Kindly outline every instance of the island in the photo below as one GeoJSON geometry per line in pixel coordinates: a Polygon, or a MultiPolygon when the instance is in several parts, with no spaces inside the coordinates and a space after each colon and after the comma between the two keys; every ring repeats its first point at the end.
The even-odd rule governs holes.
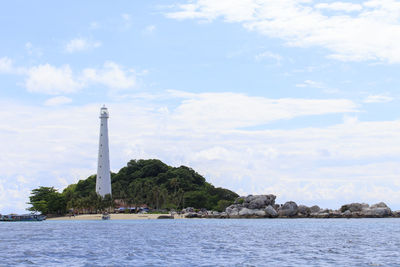
{"type": "Polygon", "coordinates": [[[353,203],[342,205],[338,210],[324,209],[316,205],[310,207],[290,201],[280,204],[275,202],[276,196],[272,194],[240,196],[236,193],[228,189],[213,186],[202,176],[192,169],[186,166],[174,167],[168,165],[157,159],[130,160],[127,165],[115,173],[111,173],[112,195],[99,196],[95,191],[96,175],[91,175],[87,179],[79,181],[66,187],[62,192],[58,192],[54,187],[40,187],[31,191],[29,211],[43,214],[50,218],[66,218],[99,219],[101,213],[106,211],[112,214],[111,219],[136,219],[177,218],[316,218],[369,218],[400,217],[400,211],[392,211],[386,204],[382,202],[371,205],[364,203],[353,203]]]}

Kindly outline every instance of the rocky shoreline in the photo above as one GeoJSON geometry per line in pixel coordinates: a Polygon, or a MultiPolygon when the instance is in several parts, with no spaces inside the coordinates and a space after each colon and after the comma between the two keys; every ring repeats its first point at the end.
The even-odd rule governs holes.
{"type": "Polygon", "coordinates": [[[346,204],[342,206],[338,210],[326,209],[322,209],[316,205],[309,207],[302,205],[297,205],[294,201],[289,201],[283,204],[279,204],[275,203],[276,196],[271,194],[267,195],[250,195],[246,197],[238,197],[233,204],[226,208],[225,212],[209,211],[204,210],[200,211],[196,211],[192,208],[183,209],[182,212],[186,218],[373,218],[400,217],[400,211],[392,211],[385,203],[381,202],[370,206],[369,204],[363,203],[356,203],[346,204]]]}

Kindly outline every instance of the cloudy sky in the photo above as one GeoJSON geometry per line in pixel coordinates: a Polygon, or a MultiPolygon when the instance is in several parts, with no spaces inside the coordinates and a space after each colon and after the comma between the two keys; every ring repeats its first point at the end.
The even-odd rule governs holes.
{"type": "Polygon", "coordinates": [[[400,2],[391,0],[351,1],[275,0],[203,0],[121,1],[92,1],[58,1],[11,1],[2,4],[0,11],[0,117],[1,152],[0,157],[0,213],[25,211],[30,190],[39,186],[54,186],[59,189],[95,173],[99,125],[98,112],[103,103],[110,109],[109,132],[112,171],[117,171],[131,159],[157,158],[173,166],[187,165],[193,168],[215,185],[229,188],[241,194],[275,193],[279,203],[290,200],[305,204],[333,208],[352,201],[372,203],[383,200],[394,209],[400,209],[400,78],[398,74],[400,59],[400,2]]]}

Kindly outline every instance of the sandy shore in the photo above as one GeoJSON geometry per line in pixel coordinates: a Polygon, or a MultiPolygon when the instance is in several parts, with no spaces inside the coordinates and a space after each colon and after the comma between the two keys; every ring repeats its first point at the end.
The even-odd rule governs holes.
{"type": "MultiPolygon", "coordinates": [[[[134,220],[153,219],[157,219],[159,216],[164,215],[170,215],[168,214],[111,214],[111,220],[134,220]]],[[[85,215],[70,216],[72,217],[66,216],[62,217],[50,218],[46,219],[49,220],[101,220],[101,214],[83,214],[85,215]]],[[[174,219],[181,219],[185,218],[183,216],[175,215],[174,219]]]]}

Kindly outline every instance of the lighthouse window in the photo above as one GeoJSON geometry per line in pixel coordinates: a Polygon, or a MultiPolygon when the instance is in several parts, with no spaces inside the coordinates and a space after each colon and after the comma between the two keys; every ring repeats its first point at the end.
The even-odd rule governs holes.
{"type": "Polygon", "coordinates": [[[100,125],[103,126],[103,124],[100,125]]]}

